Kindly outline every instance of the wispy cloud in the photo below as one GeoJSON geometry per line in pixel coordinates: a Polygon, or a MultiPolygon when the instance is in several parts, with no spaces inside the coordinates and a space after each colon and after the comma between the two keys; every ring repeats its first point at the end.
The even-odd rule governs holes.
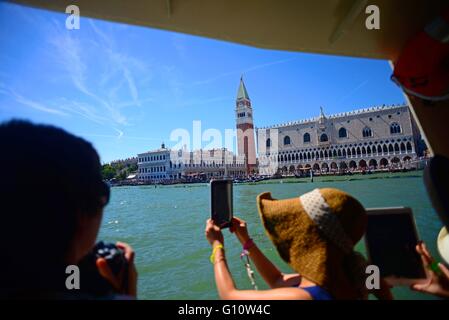
{"type": "Polygon", "coordinates": [[[48,42],[53,49],[49,51],[54,54],[53,59],[62,71],[64,77],[68,78],[73,87],[79,94],[54,99],[55,104],[60,105],[62,110],[113,130],[117,132],[116,138],[121,139],[124,135],[123,126],[132,125],[130,118],[125,109],[133,107],[140,107],[145,103],[153,101],[151,97],[140,97],[138,80],[142,74],[148,74],[147,64],[134,57],[127,54],[120,49],[111,33],[110,26],[100,29],[93,20],[87,19],[84,25],[93,34],[88,39],[80,38],[76,32],[67,32],[57,19],[52,21],[52,32],[49,33],[48,42]]]}
{"type": "Polygon", "coordinates": [[[138,106],[142,106],[139,96],[139,92],[136,84],[134,76],[127,64],[132,63],[132,59],[128,58],[127,56],[109,51],[109,57],[111,61],[119,70],[118,70],[122,75],[126,81],[129,91],[135,105],[138,106]]]}
{"type": "Polygon", "coordinates": [[[112,68],[108,72],[103,78],[103,84],[106,84],[110,80],[109,76],[116,73],[121,74],[123,78],[126,82],[131,96],[135,105],[138,106],[142,106],[140,99],[140,95],[132,69],[137,69],[144,72],[147,71],[147,67],[145,63],[134,57],[124,54],[118,50],[114,38],[109,35],[98,28],[92,19],[89,19],[89,23],[93,31],[106,52],[107,56],[111,63],[112,68]]]}
{"type": "Polygon", "coordinates": [[[118,135],[106,134],[96,134],[88,133],[80,134],[81,136],[90,137],[110,138],[113,139],[121,139],[134,140],[151,141],[155,141],[160,142],[160,139],[158,138],[153,138],[147,137],[141,136],[143,137],[136,136],[132,136],[126,135],[128,136],[120,135],[120,132],[118,132],[118,135]]]}
{"type": "Polygon", "coordinates": [[[76,89],[81,93],[90,98],[100,107],[107,112],[100,112],[105,115],[114,123],[122,125],[127,125],[127,118],[112,104],[103,97],[98,94],[93,93],[89,88],[87,81],[88,76],[86,71],[88,68],[82,57],[82,47],[79,39],[72,35],[74,33],[61,32],[58,37],[50,37],[49,42],[56,48],[59,59],[58,61],[66,72],[76,89]]]}
{"type": "Polygon", "coordinates": [[[296,58],[291,58],[289,59],[284,59],[270,62],[262,64],[255,65],[242,70],[236,70],[228,72],[223,73],[211,78],[203,80],[193,82],[191,86],[195,86],[202,85],[214,82],[221,79],[225,77],[238,75],[245,74],[252,72],[275,65],[286,63],[296,60],[296,58]]]}
{"type": "Polygon", "coordinates": [[[64,116],[68,116],[68,114],[56,109],[50,108],[45,106],[40,103],[26,98],[20,95],[16,95],[15,97],[17,102],[25,106],[44,112],[57,115],[64,116]]]}
{"type": "Polygon", "coordinates": [[[223,96],[219,97],[216,97],[204,99],[187,100],[176,105],[178,107],[183,107],[196,106],[218,102],[225,101],[229,100],[230,102],[234,101],[228,96],[223,96]]]}
{"type": "Polygon", "coordinates": [[[60,110],[46,105],[42,103],[25,97],[18,93],[12,89],[7,87],[0,83],[0,94],[7,95],[11,97],[18,103],[26,107],[43,112],[50,114],[61,116],[69,116],[69,114],[60,110]]]}
{"type": "Polygon", "coordinates": [[[181,35],[177,34],[173,34],[172,37],[172,44],[178,56],[181,60],[185,61],[189,58],[187,58],[187,53],[185,41],[185,37],[181,35]]]}
{"type": "Polygon", "coordinates": [[[62,109],[72,114],[77,115],[85,119],[98,124],[102,125],[106,125],[111,121],[107,116],[103,116],[97,112],[97,108],[89,104],[82,102],[75,101],[64,98],[57,98],[54,103],[61,106],[61,110],[62,109]]]}
{"type": "Polygon", "coordinates": [[[117,138],[117,139],[121,139],[123,137],[124,133],[124,132],[116,128],[113,129],[118,133],[117,138]]]}
{"type": "Polygon", "coordinates": [[[346,100],[353,95],[360,89],[366,85],[369,81],[369,79],[366,79],[360,83],[350,91],[344,95],[339,99],[337,99],[336,103],[341,103],[346,100]]]}

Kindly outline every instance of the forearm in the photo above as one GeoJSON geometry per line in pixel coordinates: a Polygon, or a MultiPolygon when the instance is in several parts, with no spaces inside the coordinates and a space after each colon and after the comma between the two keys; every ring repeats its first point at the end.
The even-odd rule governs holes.
{"type": "Polygon", "coordinates": [[[272,288],[276,287],[278,282],[282,278],[282,274],[278,268],[269,260],[257,246],[255,243],[248,249],[249,257],[250,257],[259,273],[268,285],[272,288]]]}
{"type": "Polygon", "coordinates": [[[220,298],[226,300],[277,300],[300,299],[309,299],[308,294],[301,290],[290,288],[284,288],[258,291],[256,290],[240,290],[236,289],[234,282],[228,268],[225,258],[224,250],[221,249],[216,252],[214,259],[214,266],[215,280],[220,298]]]}
{"type": "Polygon", "coordinates": [[[236,289],[235,285],[226,262],[224,250],[222,249],[218,249],[215,254],[214,261],[214,271],[216,284],[217,288],[220,298],[224,299],[228,299],[236,289]]]}

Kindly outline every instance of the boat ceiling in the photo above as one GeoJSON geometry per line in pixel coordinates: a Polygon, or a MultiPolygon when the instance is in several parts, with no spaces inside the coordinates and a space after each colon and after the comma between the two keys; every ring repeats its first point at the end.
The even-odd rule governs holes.
{"type": "Polygon", "coordinates": [[[83,16],[141,26],[173,31],[248,45],[261,48],[371,58],[395,60],[406,41],[441,11],[448,1],[442,0],[318,0],[141,0],[126,1],[120,0],[80,0],[76,1],[58,0],[11,0],[16,3],[65,13],[66,7],[71,4],[77,4],[83,16]],[[366,5],[377,5],[380,10],[380,30],[368,30],[365,26],[365,21],[368,15],[365,11],[366,5]]]}

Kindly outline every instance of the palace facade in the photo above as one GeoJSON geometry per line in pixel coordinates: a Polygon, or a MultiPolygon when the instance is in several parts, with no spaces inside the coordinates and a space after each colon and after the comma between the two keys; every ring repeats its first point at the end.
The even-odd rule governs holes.
{"type": "Polygon", "coordinates": [[[256,173],[270,176],[274,174],[304,174],[311,170],[321,173],[372,170],[386,168],[416,167],[425,147],[419,130],[408,105],[400,105],[384,106],[358,110],[331,115],[326,115],[321,107],[319,117],[254,129],[253,110],[249,94],[241,77],[237,95],[235,109],[237,155],[224,148],[218,149],[189,151],[168,149],[162,144],[161,148],[147,152],[138,155],[138,179],[152,183],[172,180],[181,180],[200,176],[206,179],[217,177],[245,177],[256,173]]]}
{"type": "Polygon", "coordinates": [[[322,108],[319,116],[315,118],[286,123],[257,129],[259,160],[259,173],[263,175],[298,173],[311,169],[318,172],[347,171],[373,169],[392,167],[412,167],[416,161],[422,154],[424,148],[419,130],[408,105],[392,105],[359,110],[326,116],[322,108]]]}

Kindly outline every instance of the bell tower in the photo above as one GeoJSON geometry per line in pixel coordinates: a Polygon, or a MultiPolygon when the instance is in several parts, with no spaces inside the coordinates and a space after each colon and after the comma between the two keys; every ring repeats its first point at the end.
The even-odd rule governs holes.
{"type": "Polygon", "coordinates": [[[236,100],[236,116],[237,138],[238,155],[240,156],[244,155],[246,163],[246,172],[248,176],[256,167],[256,151],[254,135],[253,112],[250,99],[243,80],[243,77],[241,77],[236,100]]]}

